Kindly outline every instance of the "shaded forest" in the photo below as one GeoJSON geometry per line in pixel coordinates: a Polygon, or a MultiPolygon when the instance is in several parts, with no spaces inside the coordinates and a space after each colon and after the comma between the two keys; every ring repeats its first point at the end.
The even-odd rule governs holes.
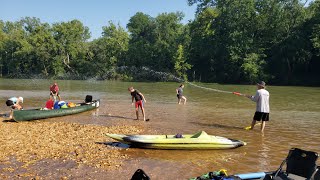
{"type": "Polygon", "coordinates": [[[184,16],[183,12],[172,12],[162,13],[154,17],[138,12],[130,18],[126,28],[110,21],[102,28],[103,32],[99,38],[90,41],[90,29],[77,19],[66,22],[59,22],[51,24],[46,23],[35,17],[25,17],[15,22],[0,20],[0,72],[2,77],[17,78],[96,79],[115,79],[129,81],[169,81],[174,79],[167,76],[168,74],[189,81],[250,84],[262,79],[270,84],[293,85],[320,85],[320,0],[316,0],[306,4],[309,1],[293,0],[187,0],[188,5],[197,5],[195,19],[186,24],[180,23],[184,16]]]}

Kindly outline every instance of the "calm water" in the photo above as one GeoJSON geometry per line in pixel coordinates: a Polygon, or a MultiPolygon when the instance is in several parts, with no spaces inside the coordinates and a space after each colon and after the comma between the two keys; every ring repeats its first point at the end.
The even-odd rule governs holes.
{"type": "MultiPolygon", "coordinates": [[[[296,147],[320,153],[320,88],[308,87],[292,87],[270,86],[266,88],[270,92],[271,120],[267,124],[264,135],[260,133],[259,127],[252,131],[247,131],[242,128],[250,125],[255,108],[255,104],[246,98],[199,88],[186,84],[184,90],[184,94],[188,100],[186,105],[177,105],[175,89],[179,86],[179,83],[140,83],[105,81],[90,81],[58,81],[63,100],[77,102],[84,99],[87,94],[93,95],[94,99],[100,98],[102,103],[98,111],[88,112],[73,116],[50,119],[50,121],[60,121],[104,125],[102,126],[129,124],[134,125],[142,125],[145,129],[144,134],[159,134],[194,133],[199,130],[203,130],[210,134],[246,141],[249,145],[231,150],[213,150],[191,151],[135,149],[121,150],[130,156],[126,166],[120,170],[108,173],[118,174],[120,179],[128,179],[136,169],[142,168],[154,179],[185,179],[197,176],[207,172],[226,168],[230,174],[239,173],[275,170],[286,156],[290,148],[296,147]],[[146,98],[147,102],[145,106],[147,118],[151,118],[149,122],[134,121],[135,116],[134,109],[131,105],[131,98],[127,90],[128,86],[133,86],[142,92],[146,98]]],[[[49,85],[53,82],[49,80],[16,80],[0,79],[0,86],[1,114],[9,110],[5,105],[5,100],[11,96],[24,96],[24,108],[44,106],[49,94],[49,85]]],[[[200,84],[201,86],[228,91],[236,91],[248,94],[255,94],[256,86],[205,84],[200,84]]]]}

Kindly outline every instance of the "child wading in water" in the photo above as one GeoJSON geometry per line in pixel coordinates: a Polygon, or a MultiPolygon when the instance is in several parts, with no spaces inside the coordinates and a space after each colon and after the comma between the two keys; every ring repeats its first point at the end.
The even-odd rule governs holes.
{"type": "Polygon", "coordinates": [[[142,93],[137,90],[136,91],[133,87],[129,87],[128,90],[130,93],[132,97],[132,105],[135,99],[135,105],[136,117],[138,121],[139,119],[139,106],[140,108],[141,109],[144,121],[148,121],[150,120],[145,118],[144,103],[146,103],[146,101],[142,93]]]}
{"type": "Polygon", "coordinates": [[[183,96],[183,90],[184,86],[182,83],[179,87],[179,88],[176,89],[177,96],[178,100],[178,104],[182,103],[181,102],[181,98],[182,99],[184,100],[183,104],[187,104],[186,103],[187,100],[185,96],[183,96]]]}

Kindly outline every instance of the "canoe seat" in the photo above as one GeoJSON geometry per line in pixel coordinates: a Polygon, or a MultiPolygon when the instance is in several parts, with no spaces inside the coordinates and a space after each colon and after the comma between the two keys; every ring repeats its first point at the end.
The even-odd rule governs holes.
{"type": "Polygon", "coordinates": [[[191,136],[190,138],[209,138],[209,136],[205,131],[201,131],[199,132],[198,132],[191,136]]]}

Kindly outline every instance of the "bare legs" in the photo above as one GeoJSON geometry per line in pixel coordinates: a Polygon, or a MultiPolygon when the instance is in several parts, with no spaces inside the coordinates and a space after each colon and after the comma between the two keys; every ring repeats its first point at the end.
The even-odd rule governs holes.
{"type": "Polygon", "coordinates": [[[266,121],[262,121],[261,128],[261,132],[264,132],[265,124],[266,121]]]}
{"type": "Polygon", "coordinates": [[[58,100],[61,101],[61,96],[60,95],[52,94],[51,95],[52,98],[55,102],[57,99],[58,96],[58,100]]]}
{"type": "MultiPolygon", "coordinates": [[[[265,125],[266,121],[262,121],[261,126],[261,132],[264,132],[265,125]]],[[[254,127],[256,123],[256,120],[253,120],[251,124],[251,129],[250,127],[251,131],[254,127]]]]}
{"type": "Polygon", "coordinates": [[[256,120],[253,120],[251,124],[251,126],[250,130],[252,130],[254,127],[256,123],[256,120]]]}
{"type": "Polygon", "coordinates": [[[185,100],[184,101],[183,104],[186,104],[187,99],[185,99],[187,98],[183,96],[180,98],[178,98],[178,104],[181,104],[181,99],[185,100]]]}
{"type": "Polygon", "coordinates": [[[135,107],[136,113],[136,119],[139,120],[139,111],[138,106],[136,109],[135,107]]]}
{"type": "MultiPolygon", "coordinates": [[[[138,121],[139,119],[139,107],[138,107],[134,110],[136,110],[136,115],[138,121]]],[[[141,109],[144,121],[146,120],[145,117],[145,112],[143,107],[141,107],[141,109]]]]}
{"type": "Polygon", "coordinates": [[[9,119],[11,120],[13,117],[13,110],[10,111],[9,119]]]}

